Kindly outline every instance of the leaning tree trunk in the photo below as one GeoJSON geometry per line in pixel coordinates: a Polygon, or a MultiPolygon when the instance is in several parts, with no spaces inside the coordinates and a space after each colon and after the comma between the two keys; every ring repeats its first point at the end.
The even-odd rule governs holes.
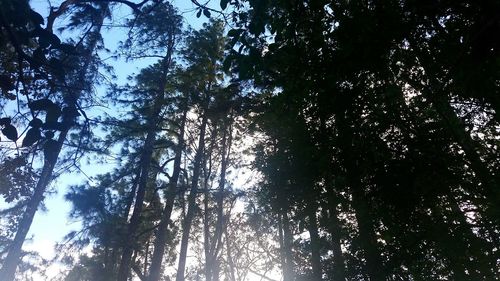
{"type": "Polygon", "coordinates": [[[414,81],[406,81],[416,90],[421,91],[422,95],[432,103],[436,111],[445,125],[444,127],[460,146],[463,150],[467,159],[470,163],[472,169],[483,186],[484,190],[484,194],[488,201],[486,211],[491,219],[498,221],[500,215],[498,206],[500,203],[500,191],[498,187],[499,175],[491,172],[486,164],[481,158],[481,152],[485,150],[481,144],[472,138],[470,134],[466,131],[464,123],[455,112],[448,100],[448,95],[442,91],[444,86],[435,78],[440,76],[425,66],[432,65],[433,59],[424,51],[417,48],[418,44],[411,41],[409,42],[414,46],[417,57],[423,62],[425,70],[428,76],[429,85],[423,87],[421,84],[414,81]]]}
{"type": "Polygon", "coordinates": [[[160,278],[160,274],[168,231],[168,227],[169,225],[174,203],[177,190],[178,182],[181,170],[182,154],[184,150],[184,140],[185,126],[187,115],[188,107],[185,105],[180,127],[179,138],[175,154],[172,174],[166,194],[166,200],[165,205],[159,225],[156,234],[154,245],[154,250],[151,262],[149,273],[148,281],[158,281],[160,278]]]}
{"type": "Polygon", "coordinates": [[[450,230],[443,218],[441,212],[437,207],[433,207],[432,215],[427,214],[423,214],[423,218],[426,226],[428,226],[426,230],[427,234],[438,246],[437,248],[444,259],[447,260],[447,266],[453,276],[451,280],[481,280],[479,279],[475,279],[468,275],[464,260],[470,258],[465,255],[463,255],[465,251],[463,251],[465,247],[457,247],[457,241],[450,232],[450,230]]]}
{"type": "MultiPolygon", "coordinates": [[[[64,128],[59,135],[57,141],[52,140],[47,142],[44,149],[44,162],[41,174],[35,187],[34,192],[29,200],[25,211],[21,219],[13,241],[9,247],[8,252],[0,272],[0,277],[2,281],[10,281],[14,280],[17,267],[20,262],[22,253],[22,247],[30,228],[36,213],[41,202],[43,201],[45,192],[53,177],[53,172],[62,149],[65,140],[70,129],[74,126],[76,116],[70,116],[68,121],[63,119],[64,128]]],[[[84,63],[82,68],[79,72],[78,83],[84,83],[87,81],[86,76],[92,60],[92,54],[97,45],[99,36],[95,36],[100,32],[104,20],[105,14],[103,11],[95,24],[90,37],[91,38],[83,60],[84,63]]],[[[68,94],[66,100],[69,111],[74,112],[79,112],[76,105],[82,92],[77,92],[72,95],[68,94]]],[[[61,8],[57,11],[63,11],[67,8],[62,5],[69,5],[67,0],[61,4],[61,8]]],[[[51,29],[51,24],[56,18],[52,18],[47,27],[51,29]]],[[[101,7],[101,12],[108,8],[107,4],[101,7]]],[[[86,88],[84,86],[76,88],[86,88]]]]}
{"type": "MultiPolygon", "coordinates": [[[[153,148],[156,137],[156,121],[151,121],[149,126],[141,157],[141,169],[133,211],[127,230],[127,234],[125,239],[125,243],[119,268],[117,279],[119,281],[127,281],[130,272],[132,256],[135,246],[136,234],[140,224],[140,216],[142,212],[142,207],[147,187],[153,151],[153,148]]],[[[156,114],[152,116],[156,116],[159,114],[159,110],[155,110],[156,114]]],[[[157,108],[162,108],[159,106],[154,106],[157,108]]]]}
{"type": "Polygon", "coordinates": [[[190,193],[188,197],[188,209],[182,225],[183,229],[177,274],[176,277],[176,281],[184,281],[188,245],[191,226],[193,220],[195,215],[196,203],[196,199],[198,191],[198,182],[200,174],[201,166],[205,143],[205,135],[208,119],[207,112],[205,107],[203,115],[198,144],[198,148],[195,156],[193,168],[193,173],[191,185],[191,189],[190,193]]]}
{"type": "Polygon", "coordinates": [[[468,222],[465,214],[461,209],[458,200],[452,195],[448,196],[450,209],[452,213],[448,216],[444,213],[441,217],[447,216],[450,219],[459,223],[454,226],[457,232],[457,234],[452,235],[465,246],[460,248],[466,252],[462,255],[468,258],[468,270],[472,280],[495,280],[495,274],[493,269],[495,268],[496,260],[494,257],[494,246],[486,248],[484,241],[474,233],[473,226],[468,222]]]}
{"type": "Polygon", "coordinates": [[[34,193],[30,199],[24,212],[18,227],[16,234],[12,243],[9,247],[9,250],[6,258],[0,271],[0,276],[2,281],[10,281],[14,280],[17,267],[20,261],[22,250],[22,246],[24,242],[31,225],[36,212],[40,204],[43,200],[45,191],[51,180],[54,168],[63,145],[63,143],[67,136],[68,130],[64,130],[59,136],[53,151],[49,155],[45,155],[44,164],[40,178],[37,183],[34,193]]]}
{"type": "Polygon", "coordinates": [[[167,52],[165,56],[161,62],[162,66],[163,77],[158,85],[158,91],[153,101],[152,109],[148,119],[146,137],[141,155],[140,164],[140,172],[133,211],[128,227],[120,264],[117,277],[117,281],[127,281],[128,277],[130,273],[132,257],[134,250],[137,232],[139,227],[144,199],[146,192],[152,160],[155,140],[158,128],[158,124],[161,120],[161,113],[165,100],[165,88],[167,76],[170,68],[173,51],[174,38],[170,36],[167,52]]]}

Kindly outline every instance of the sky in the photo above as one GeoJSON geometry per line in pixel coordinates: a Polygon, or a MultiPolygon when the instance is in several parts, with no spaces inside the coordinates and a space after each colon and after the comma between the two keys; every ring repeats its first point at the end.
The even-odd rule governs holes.
{"type": "MultiPolygon", "coordinates": [[[[69,213],[71,209],[71,205],[64,200],[64,196],[67,191],[69,186],[83,183],[88,178],[84,175],[91,177],[111,169],[113,167],[104,165],[98,166],[94,165],[90,166],[83,161],[81,167],[85,175],[76,173],[64,174],[54,181],[51,189],[57,192],[47,195],[45,202],[46,211],[39,210],[36,214],[28,235],[28,239],[23,246],[24,250],[37,251],[43,258],[48,259],[53,258],[55,254],[54,247],[58,242],[62,242],[66,234],[73,230],[78,230],[80,227],[80,222],[69,219],[69,213]]],[[[152,61],[134,61],[132,64],[123,60],[118,60],[114,61],[108,61],[114,68],[118,83],[123,84],[127,82],[127,77],[137,72],[142,68],[150,64],[152,61]]],[[[185,23],[195,29],[201,28],[202,24],[208,20],[203,16],[199,18],[195,17],[196,11],[195,6],[190,0],[173,0],[172,3],[177,6],[180,12],[185,17],[185,23]]],[[[106,47],[113,50],[117,47],[119,41],[125,38],[125,30],[117,30],[115,27],[112,31],[106,30],[103,35],[106,47]]],[[[44,16],[48,15],[48,3],[55,6],[62,1],[34,0],[30,1],[33,9],[44,16]]],[[[60,265],[55,264],[48,269],[49,277],[55,276],[60,271],[60,265]]],[[[130,13],[128,7],[121,7],[117,14],[125,16],[130,13]]],[[[243,185],[248,180],[244,177],[236,178],[234,179],[236,185],[243,185]]],[[[219,0],[212,0],[209,6],[218,9],[219,0]]],[[[98,94],[103,94],[106,89],[102,87],[97,87],[98,94]]],[[[34,276],[35,281],[42,281],[46,280],[45,278],[34,276]]],[[[255,275],[248,281],[254,281],[262,279],[255,275]]],[[[88,113],[97,115],[101,113],[100,110],[88,113]]],[[[3,207],[0,202],[0,209],[3,207]]],[[[248,172],[246,177],[250,176],[248,172]]]]}

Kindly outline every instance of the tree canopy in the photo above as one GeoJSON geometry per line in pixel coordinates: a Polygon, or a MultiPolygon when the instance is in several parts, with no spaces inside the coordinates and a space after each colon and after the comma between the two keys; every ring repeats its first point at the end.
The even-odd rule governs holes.
{"type": "Polygon", "coordinates": [[[45,14],[36,4],[26,0],[5,0],[0,3],[0,192],[0,280],[110,280],[303,281],[467,280],[500,280],[500,1],[426,1],[404,0],[366,1],[326,0],[281,1],[247,0],[190,1],[190,11],[181,10],[173,0],[63,0],[48,4],[45,14]],[[81,221],[80,229],[67,234],[50,260],[24,246],[36,213],[52,207],[45,204],[47,195],[59,192],[72,207],[67,219],[81,221]],[[112,58],[142,68],[123,82],[112,58]],[[68,186],[59,176],[80,174],[80,183],[68,186]],[[198,28],[189,27],[196,18],[205,22],[198,28]],[[60,273],[47,272],[56,264],[60,273]]]}

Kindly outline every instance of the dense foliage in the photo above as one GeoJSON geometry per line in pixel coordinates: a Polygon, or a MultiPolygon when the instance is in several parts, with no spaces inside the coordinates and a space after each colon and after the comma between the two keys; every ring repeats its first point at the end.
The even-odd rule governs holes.
{"type": "Polygon", "coordinates": [[[309,0],[301,1],[227,0],[205,3],[192,0],[191,16],[206,19],[199,31],[187,26],[174,2],[158,0],[60,1],[44,19],[26,0],[7,0],[0,2],[0,128],[0,193],[4,201],[0,229],[0,280],[24,280],[41,275],[54,280],[148,280],[285,280],[499,280],[500,272],[500,16],[500,1],[421,1],[409,0],[345,1],[309,0]],[[72,207],[71,218],[82,221],[82,229],[68,234],[58,247],[58,255],[50,262],[22,248],[33,220],[58,175],[104,166],[103,173],[68,188],[58,187],[72,207]],[[123,84],[115,82],[103,55],[149,64],[123,84]],[[126,37],[115,51],[105,47],[104,27],[126,31],[126,37]],[[51,264],[58,264],[62,272],[56,276],[43,272],[51,264]],[[95,109],[102,101],[110,105],[106,115],[95,109]]]}

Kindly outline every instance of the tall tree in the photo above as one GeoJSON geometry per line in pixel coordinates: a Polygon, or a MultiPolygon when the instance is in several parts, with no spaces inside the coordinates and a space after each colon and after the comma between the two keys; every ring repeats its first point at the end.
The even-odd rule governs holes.
{"type": "MultiPolygon", "coordinates": [[[[33,144],[40,139],[40,126],[47,131],[44,147],[43,167],[33,193],[19,222],[14,239],[10,246],[1,270],[0,275],[6,280],[13,280],[21,255],[21,249],[36,212],[45,195],[44,194],[53,177],[53,172],[56,165],[64,143],[70,130],[75,126],[79,113],[78,102],[94,76],[97,70],[94,66],[95,49],[101,41],[100,32],[103,23],[109,12],[107,4],[88,7],[95,10],[95,16],[90,18],[88,23],[91,27],[85,40],[81,40],[81,45],[77,46],[82,53],[78,64],[74,65],[74,69],[69,69],[70,73],[65,81],[63,71],[59,70],[58,76],[62,85],[53,90],[60,91],[62,101],[65,107],[62,112],[59,105],[48,99],[41,99],[33,101],[28,104],[32,112],[39,111],[46,111],[45,123],[35,118],[32,124],[31,134],[26,136],[25,145],[33,144]],[[59,132],[56,140],[52,139],[54,130],[59,132]],[[62,122],[57,121],[62,114],[62,122]]],[[[52,34],[53,15],[45,29],[41,29],[39,25],[37,30],[43,34],[38,38],[39,48],[33,53],[33,57],[38,53],[37,61],[31,63],[42,63],[46,60],[43,49],[49,46],[61,48],[60,40],[52,34]]],[[[31,15],[36,16],[37,22],[35,26],[44,22],[42,17],[31,10],[31,15]]],[[[21,60],[25,59],[23,50],[18,50],[21,60]]],[[[64,13],[63,4],[59,9],[64,13]]],[[[16,45],[19,43],[13,40],[12,44],[16,45]]],[[[11,27],[5,26],[8,31],[11,27]]],[[[67,60],[72,58],[62,58],[67,60]]],[[[32,60],[34,58],[26,57],[32,60]]]]}
{"type": "MultiPolygon", "coordinates": [[[[144,14],[140,16],[132,23],[137,30],[131,40],[138,39],[130,44],[136,44],[141,47],[151,48],[154,54],[162,52],[160,61],[157,68],[158,74],[158,79],[155,84],[150,85],[148,90],[150,100],[146,107],[145,125],[146,129],[146,134],[141,153],[140,162],[140,166],[133,210],[128,227],[127,235],[125,241],[135,241],[142,211],[144,198],[150,178],[151,166],[154,151],[154,147],[159,129],[158,125],[161,123],[161,113],[165,104],[167,92],[166,84],[171,71],[174,49],[180,33],[180,18],[173,7],[168,4],[153,4],[153,7],[145,6],[142,11],[149,11],[149,14],[144,14]],[[157,22],[160,18],[165,22],[157,22]]],[[[124,246],[120,265],[117,280],[127,281],[131,266],[131,261],[134,249],[132,243],[126,242],[124,246]]],[[[154,82],[150,80],[147,82],[154,82]]]]}

